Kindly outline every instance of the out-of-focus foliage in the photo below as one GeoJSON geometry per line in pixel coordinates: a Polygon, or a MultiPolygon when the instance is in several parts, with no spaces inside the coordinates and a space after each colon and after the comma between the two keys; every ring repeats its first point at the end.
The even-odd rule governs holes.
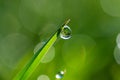
{"type": "Polygon", "coordinates": [[[55,55],[54,59],[50,62],[44,63],[40,63],[39,65],[32,75],[29,80],[55,80],[55,76],[58,72],[66,70],[62,80],[120,80],[120,67],[118,63],[120,62],[120,51],[119,43],[120,22],[120,0],[0,0],[0,80],[11,80],[21,69],[31,58],[34,54],[33,50],[38,43],[48,40],[52,34],[66,19],[70,18],[71,20],[69,25],[72,30],[72,37],[68,40],[63,40],[59,38],[54,45],[55,51],[55,55]]]}

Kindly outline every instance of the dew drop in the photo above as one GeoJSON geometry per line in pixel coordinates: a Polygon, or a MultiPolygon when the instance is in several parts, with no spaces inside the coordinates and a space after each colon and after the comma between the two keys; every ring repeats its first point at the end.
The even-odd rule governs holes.
{"type": "Polygon", "coordinates": [[[67,39],[71,38],[71,32],[72,32],[69,26],[65,25],[62,29],[60,33],[60,37],[63,39],[67,39]]]}
{"type": "Polygon", "coordinates": [[[57,78],[55,79],[62,79],[64,77],[65,71],[61,71],[57,73],[55,77],[57,78]]]}

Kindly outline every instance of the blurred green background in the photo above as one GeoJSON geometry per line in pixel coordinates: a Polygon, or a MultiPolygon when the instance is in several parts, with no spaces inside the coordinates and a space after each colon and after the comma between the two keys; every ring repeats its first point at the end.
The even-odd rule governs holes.
{"type": "Polygon", "coordinates": [[[120,34],[119,36],[120,28],[120,0],[0,0],[0,80],[11,80],[31,58],[34,54],[34,52],[44,44],[40,42],[46,42],[52,34],[66,19],[72,19],[69,25],[72,30],[72,37],[68,40],[64,40],[59,38],[43,60],[42,60],[40,64],[28,80],[57,80],[55,77],[58,72],[65,70],[65,75],[61,78],[64,80],[120,80],[120,34]]]}

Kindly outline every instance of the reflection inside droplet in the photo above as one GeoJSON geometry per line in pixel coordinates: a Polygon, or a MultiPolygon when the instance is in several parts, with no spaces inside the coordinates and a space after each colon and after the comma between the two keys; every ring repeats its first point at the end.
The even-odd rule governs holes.
{"type": "Polygon", "coordinates": [[[69,26],[65,25],[62,29],[60,33],[60,37],[63,39],[67,39],[71,38],[71,32],[72,32],[69,26]]]}
{"type": "Polygon", "coordinates": [[[64,77],[65,71],[61,71],[57,73],[55,77],[57,78],[55,79],[62,79],[64,77]]]}

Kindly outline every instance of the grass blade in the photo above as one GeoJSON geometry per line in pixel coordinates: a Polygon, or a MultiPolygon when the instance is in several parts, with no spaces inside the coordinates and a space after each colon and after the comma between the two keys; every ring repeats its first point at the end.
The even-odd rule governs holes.
{"type": "Polygon", "coordinates": [[[47,52],[53,44],[54,44],[58,37],[61,31],[62,27],[64,27],[64,25],[68,24],[70,20],[69,18],[62,26],[57,29],[57,30],[50,38],[41,49],[39,49],[31,59],[27,65],[17,74],[13,80],[27,80],[35,69],[37,69],[35,68],[39,65],[40,61],[42,58],[47,52]]]}

